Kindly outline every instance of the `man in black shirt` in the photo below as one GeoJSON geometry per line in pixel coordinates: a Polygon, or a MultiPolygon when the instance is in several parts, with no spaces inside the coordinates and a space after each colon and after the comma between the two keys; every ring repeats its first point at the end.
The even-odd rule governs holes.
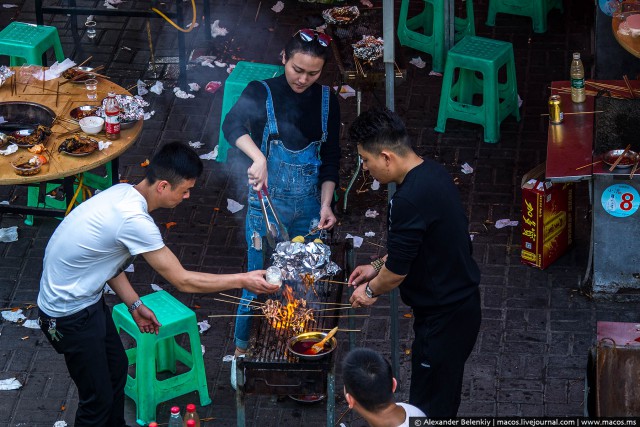
{"type": "Polygon", "coordinates": [[[456,417],[459,405],[465,363],[473,348],[479,331],[481,316],[479,290],[480,272],[472,256],[472,247],[468,232],[468,221],[460,201],[456,187],[447,171],[439,164],[428,159],[422,159],[413,151],[404,125],[396,114],[386,109],[377,108],[364,113],[355,120],[349,131],[350,140],[356,142],[365,169],[382,184],[394,182],[398,187],[389,204],[388,219],[387,256],[368,265],[357,266],[348,281],[356,286],[350,301],[354,307],[367,306],[376,302],[378,296],[399,287],[401,299],[413,309],[415,339],[412,346],[412,370],[409,402],[432,417],[456,417]]]}

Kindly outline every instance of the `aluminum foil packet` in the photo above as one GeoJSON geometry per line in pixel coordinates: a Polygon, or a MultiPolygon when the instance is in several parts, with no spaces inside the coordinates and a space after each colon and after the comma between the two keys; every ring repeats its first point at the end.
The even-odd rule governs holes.
{"type": "Polygon", "coordinates": [[[331,251],[329,246],[322,243],[311,242],[309,243],[300,243],[285,241],[277,244],[272,256],[272,265],[280,268],[285,281],[297,282],[306,275],[310,275],[316,281],[324,277],[335,275],[341,270],[339,266],[330,259],[331,255],[331,251]]]}
{"type": "Polygon", "coordinates": [[[14,73],[9,67],[5,66],[0,66],[0,86],[2,86],[14,73]]]}
{"type": "MultiPolygon", "coordinates": [[[[121,122],[129,122],[136,121],[144,117],[145,113],[144,108],[150,105],[141,96],[118,95],[114,95],[120,107],[120,112],[119,117],[121,122]]],[[[105,117],[104,110],[104,104],[106,101],[106,97],[101,106],[97,108],[96,116],[105,117]]]]}
{"type": "Polygon", "coordinates": [[[365,61],[373,61],[382,57],[383,53],[384,42],[382,38],[377,38],[373,36],[369,36],[363,35],[363,39],[352,45],[354,51],[354,55],[358,58],[365,61]]]}

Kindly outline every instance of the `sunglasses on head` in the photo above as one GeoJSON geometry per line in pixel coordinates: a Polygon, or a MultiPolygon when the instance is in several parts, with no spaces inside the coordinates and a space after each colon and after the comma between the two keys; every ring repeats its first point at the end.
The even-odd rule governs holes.
{"type": "Polygon", "coordinates": [[[310,42],[317,38],[319,44],[324,47],[328,47],[332,40],[330,36],[324,33],[311,29],[300,29],[296,35],[300,35],[301,39],[306,42],[310,42]]]}

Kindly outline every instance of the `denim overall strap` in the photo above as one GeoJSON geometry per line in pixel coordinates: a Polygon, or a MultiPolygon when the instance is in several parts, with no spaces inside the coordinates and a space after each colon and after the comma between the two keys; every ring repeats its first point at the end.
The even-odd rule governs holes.
{"type": "Polygon", "coordinates": [[[270,89],[268,85],[265,81],[260,81],[266,89],[267,93],[266,105],[267,121],[264,128],[261,146],[261,150],[267,158],[269,149],[268,143],[271,136],[278,140],[279,134],[277,125],[277,121],[275,117],[275,113],[272,96],[270,89]]]}
{"type": "Polygon", "coordinates": [[[322,109],[321,114],[322,136],[317,147],[317,154],[319,160],[320,158],[320,151],[322,143],[326,142],[327,136],[327,127],[329,111],[329,87],[322,85],[322,109]]]}

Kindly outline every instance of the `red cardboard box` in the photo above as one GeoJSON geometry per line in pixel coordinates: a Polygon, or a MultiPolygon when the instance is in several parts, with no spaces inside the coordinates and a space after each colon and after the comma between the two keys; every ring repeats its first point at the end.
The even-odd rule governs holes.
{"type": "Polygon", "coordinates": [[[558,183],[554,184],[544,179],[546,164],[543,163],[530,171],[523,176],[521,185],[522,193],[522,219],[521,262],[542,269],[546,268],[563,254],[573,242],[575,218],[574,193],[574,183],[558,183]]]}

